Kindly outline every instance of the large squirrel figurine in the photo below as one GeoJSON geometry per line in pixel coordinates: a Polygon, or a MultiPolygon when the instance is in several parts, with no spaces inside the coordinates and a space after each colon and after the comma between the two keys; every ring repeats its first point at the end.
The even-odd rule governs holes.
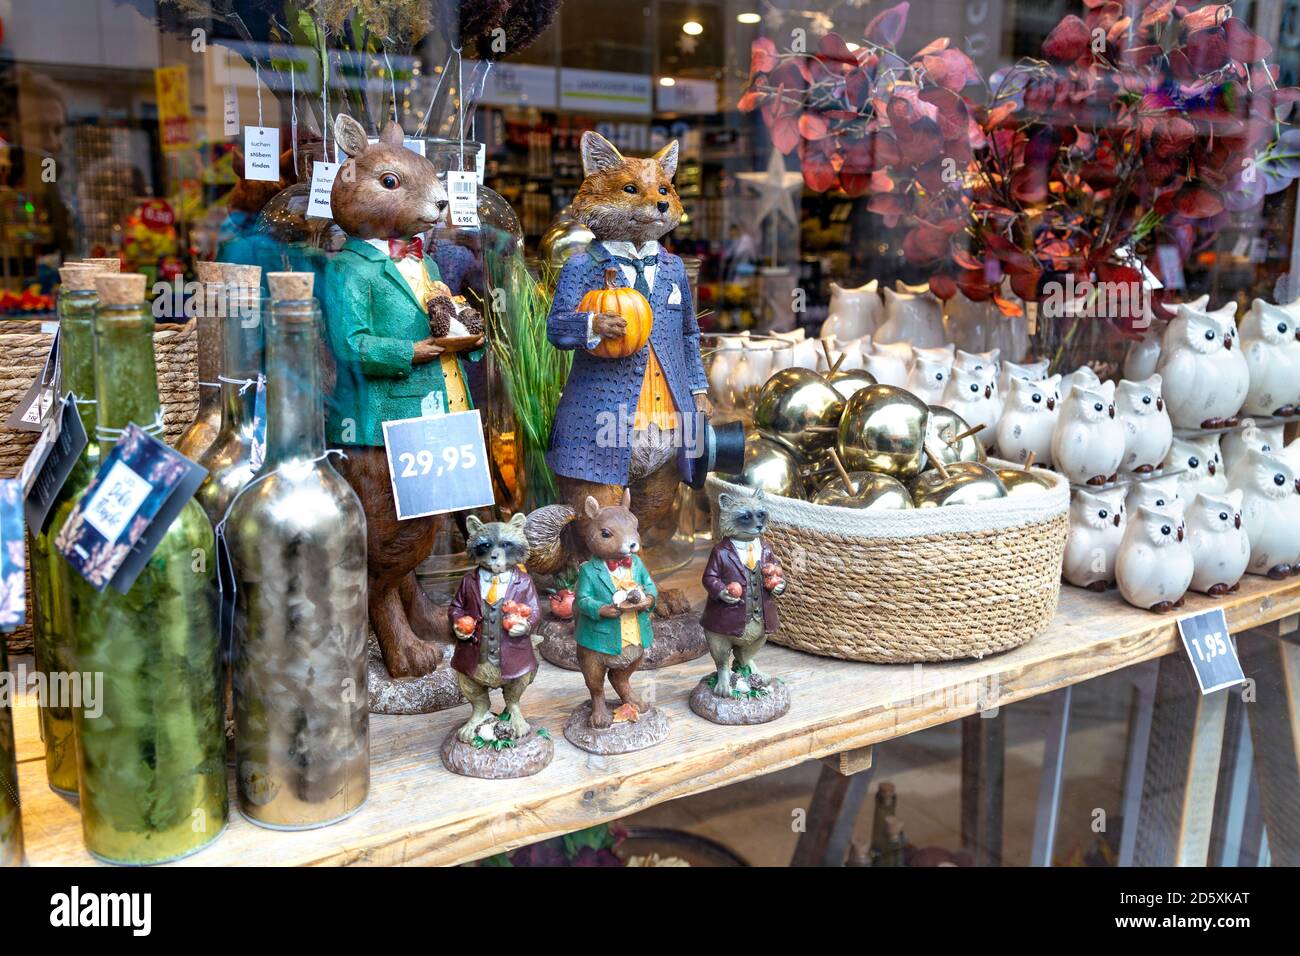
{"type": "Polygon", "coordinates": [[[682,259],[662,249],[658,240],[677,226],[684,212],[672,182],[678,162],[678,143],[674,140],[650,158],[626,158],[602,136],[588,130],[580,139],[585,178],[571,205],[574,218],[589,227],[595,239],[587,251],[574,254],[561,270],[547,326],[548,339],[555,347],[575,352],[570,375],[555,416],[547,462],[557,476],[562,503],[535,511],[529,520],[530,568],[548,574],[585,559],[585,503],[590,496],[602,507],[619,505],[628,487],[647,546],[655,544],[655,533],[670,534],[670,517],[680,479],[676,458],[682,415],[712,414],[700,351],[700,332],[682,259]],[[623,339],[629,326],[622,314],[583,311],[579,305],[588,292],[605,288],[608,280],[613,287],[632,287],[648,300],[654,320],[647,344],[626,357],[608,358],[592,353],[602,342],[623,339]]]}
{"type": "Polygon", "coordinates": [[[389,675],[412,678],[433,672],[444,652],[432,641],[452,642],[446,612],[439,612],[417,583],[414,570],[430,554],[442,516],[398,520],[383,436],[383,422],[470,409],[471,403],[458,351],[481,345],[481,320],[473,310],[453,302],[422,236],[443,218],[449,201],[432,162],[403,146],[403,131],[395,121],[387,124],[373,145],[358,122],[340,113],[334,127],[337,144],[349,157],[336,176],[331,193],[332,214],[348,239],[326,268],[323,301],[326,336],[337,367],[337,382],[327,406],[327,438],[347,452],[339,467],[358,495],[366,513],[370,617],[389,675]],[[470,334],[442,340],[454,316],[470,334]]]}

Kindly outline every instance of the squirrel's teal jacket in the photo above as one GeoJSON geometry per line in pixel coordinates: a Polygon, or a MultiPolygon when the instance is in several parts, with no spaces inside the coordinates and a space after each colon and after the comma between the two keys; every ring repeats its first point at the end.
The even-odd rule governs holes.
{"type": "MultiPolygon", "coordinates": [[[[382,422],[421,417],[424,400],[433,393],[443,394],[442,408],[448,408],[441,362],[435,361],[413,366],[414,343],[430,337],[429,316],[387,254],[363,240],[351,237],[326,266],[322,305],[326,338],[336,364],[338,378],[333,393],[327,397],[326,436],[331,443],[377,446],[384,445],[382,422]]],[[[434,259],[426,253],[423,264],[430,279],[441,279],[434,259]]]]}
{"type": "MultiPolygon", "coordinates": [[[[622,651],[620,617],[606,618],[600,616],[600,608],[611,603],[615,589],[614,581],[604,561],[593,557],[580,566],[575,593],[575,639],[580,646],[605,654],[617,655],[622,651]]],[[[639,556],[633,554],[633,577],[652,599],[657,599],[657,588],[639,556]]],[[[653,636],[649,610],[637,613],[642,648],[651,646],[653,636]]]]}

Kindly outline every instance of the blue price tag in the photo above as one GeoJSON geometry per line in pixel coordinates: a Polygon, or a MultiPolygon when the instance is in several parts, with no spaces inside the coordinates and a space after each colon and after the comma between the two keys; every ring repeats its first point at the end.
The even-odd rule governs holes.
{"type": "Polygon", "coordinates": [[[387,453],[399,520],[465,510],[495,504],[479,411],[472,411],[385,422],[383,426],[387,453]]]}
{"type": "Polygon", "coordinates": [[[1177,623],[1183,643],[1193,667],[1203,696],[1243,682],[1245,678],[1222,607],[1179,619],[1177,623]]]}
{"type": "Polygon", "coordinates": [[[15,479],[0,480],[0,631],[8,632],[23,624],[26,620],[25,565],[22,483],[15,479]]]}

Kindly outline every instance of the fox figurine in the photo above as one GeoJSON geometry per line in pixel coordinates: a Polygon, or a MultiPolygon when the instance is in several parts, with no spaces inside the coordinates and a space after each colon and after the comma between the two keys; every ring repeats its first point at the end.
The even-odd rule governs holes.
{"type": "Polygon", "coordinates": [[[626,157],[601,135],[588,130],[580,140],[585,178],[572,202],[572,216],[590,229],[595,239],[587,250],[568,259],[560,275],[547,324],[547,338],[554,347],[574,353],[571,371],[555,415],[547,461],[557,477],[563,515],[543,524],[551,530],[544,541],[529,539],[535,550],[529,564],[540,573],[552,572],[586,558],[581,549],[586,500],[591,496],[603,507],[617,505],[628,488],[648,547],[671,532],[670,517],[680,483],[675,440],[688,416],[712,414],[691,290],[682,260],[661,247],[659,240],[678,225],[684,211],[673,184],[678,161],[678,142],[671,142],[649,158],[626,157]],[[607,272],[615,287],[631,287],[648,301],[653,320],[648,343],[629,355],[609,359],[593,352],[603,341],[623,339],[629,321],[620,313],[583,311],[580,304],[588,292],[605,288],[607,272]]]}

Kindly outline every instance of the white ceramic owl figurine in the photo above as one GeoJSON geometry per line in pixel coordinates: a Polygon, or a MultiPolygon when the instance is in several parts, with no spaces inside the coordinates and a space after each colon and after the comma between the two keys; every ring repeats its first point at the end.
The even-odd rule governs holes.
{"type": "Polygon", "coordinates": [[[1001,408],[996,391],[996,371],[991,366],[978,372],[954,366],[940,403],[958,415],[971,426],[984,425],[980,437],[986,446],[991,445],[995,439],[995,431],[1001,408]]]}
{"type": "Polygon", "coordinates": [[[1300,301],[1283,306],[1274,305],[1257,298],[1240,324],[1240,344],[1249,372],[1249,387],[1243,407],[1244,412],[1254,415],[1290,415],[1295,413],[1300,402],[1300,301]]]}
{"type": "Polygon", "coordinates": [[[1156,373],[1142,381],[1122,380],[1116,387],[1116,411],[1125,433],[1125,452],[1122,468],[1126,471],[1144,473],[1152,471],[1163,462],[1170,449],[1172,441],[1172,427],[1161,393],[1162,384],[1160,375],[1156,373]]]}
{"type": "Polygon", "coordinates": [[[1123,489],[1116,488],[1097,492],[1075,489],[1072,493],[1069,521],[1069,533],[1064,554],[1063,577],[1070,584],[1096,591],[1103,591],[1115,581],[1115,560],[1125,531],[1126,517],[1123,489]]]}
{"type": "Polygon", "coordinates": [[[1297,438],[1285,446],[1281,453],[1281,457],[1292,466],[1295,471],[1300,475],[1300,438],[1297,438]]]}
{"type": "Polygon", "coordinates": [[[1090,366],[1082,366],[1062,376],[1060,390],[1062,400],[1068,400],[1072,388],[1076,385],[1081,385],[1090,388],[1096,388],[1100,386],[1100,380],[1095,371],[1090,366]]]}
{"type": "Polygon", "coordinates": [[[1215,312],[1202,312],[1184,304],[1166,332],[1157,369],[1164,381],[1164,396],[1174,428],[1218,427],[1235,422],[1245,400],[1249,385],[1249,372],[1245,358],[1235,340],[1235,323],[1226,308],[1215,312]]]}
{"type": "Polygon", "coordinates": [[[873,341],[871,353],[863,355],[863,368],[873,376],[878,383],[901,387],[905,387],[908,379],[912,348],[904,343],[882,343],[873,341]]]}
{"type": "Polygon", "coordinates": [[[1182,471],[1178,476],[1181,497],[1185,503],[1190,502],[1198,493],[1221,494],[1227,490],[1229,482],[1222,465],[1218,434],[1210,434],[1194,438],[1174,438],[1162,467],[1182,471]]]}
{"type": "Polygon", "coordinates": [[[940,404],[950,375],[951,362],[937,361],[921,353],[932,350],[918,350],[906,383],[906,388],[928,405],[940,404]]]}
{"type": "MultiPolygon", "coordinates": [[[[1044,359],[1039,361],[1023,364],[1006,361],[999,362],[999,375],[998,379],[999,393],[1003,396],[1004,400],[1009,399],[1011,388],[1011,380],[1017,378],[1032,382],[1041,381],[1047,378],[1051,360],[1044,359]]],[[[1059,375],[1057,379],[1059,386],[1059,375]]]]}
{"type": "Polygon", "coordinates": [[[1241,429],[1223,433],[1220,442],[1221,453],[1225,469],[1230,473],[1249,447],[1262,451],[1276,453],[1284,449],[1284,425],[1260,426],[1252,419],[1245,419],[1241,429]]]}
{"type": "Polygon", "coordinates": [[[1058,375],[1039,381],[1030,381],[1017,377],[1010,380],[1010,389],[996,431],[996,446],[1000,457],[1023,464],[1032,452],[1036,462],[1046,467],[1052,467],[1052,439],[1059,416],[1058,375]]]}
{"type": "MultiPolygon", "coordinates": [[[[1149,324],[1138,341],[1131,343],[1127,350],[1122,370],[1123,378],[1135,381],[1144,380],[1156,372],[1161,350],[1161,344],[1168,322],[1155,316],[1148,308],[1147,320],[1149,324]]],[[[1209,301],[1208,293],[1186,303],[1196,310],[1204,310],[1209,301]]],[[[1182,303],[1167,300],[1163,307],[1170,312],[1175,312],[1182,303]]]]}
{"type": "Polygon", "coordinates": [[[842,341],[849,341],[874,333],[882,320],[884,311],[877,280],[872,280],[857,288],[844,287],[832,282],[830,286],[831,298],[827,317],[820,330],[818,338],[833,337],[842,341]]]}
{"type": "Polygon", "coordinates": [[[927,348],[942,346],[945,342],[940,301],[931,292],[913,293],[885,288],[884,293],[886,321],[876,330],[874,341],[882,344],[900,342],[927,348]]]}
{"type": "Polygon", "coordinates": [[[1163,477],[1131,482],[1125,501],[1127,514],[1135,514],[1138,507],[1143,506],[1156,510],[1164,510],[1176,501],[1185,504],[1181,499],[1179,478],[1175,474],[1163,477]]]}
{"type": "Polygon", "coordinates": [[[1293,573],[1300,561],[1300,491],[1297,487],[1297,471],[1284,456],[1249,450],[1235,467],[1230,478],[1231,486],[1243,492],[1242,510],[1243,522],[1250,540],[1251,554],[1248,571],[1280,580],[1293,573]]]}
{"type": "Polygon", "coordinates": [[[1238,590],[1238,584],[1248,565],[1250,556],[1250,544],[1241,513],[1243,494],[1238,488],[1219,495],[1197,494],[1186,514],[1186,526],[1194,560],[1194,573],[1190,587],[1201,593],[1217,596],[1238,590]]]}
{"type": "Polygon", "coordinates": [[[1143,507],[1129,517],[1116,560],[1116,581],[1125,600],[1133,606],[1154,611],[1167,611],[1181,605],[1194,573],[1194,560],[1190,544],[1187,540],[1181,504],[1162,511],[1143,507]]]}
{"type": "Polygon", "coordinates": [[[1093,388],[1076,385],[1062,403],[1058,422],[1052,438],[1052,454],[1053,466],[1075,484],[1103,484],[1116,474],[1124,456],[1125,440],[1123,427],[1117,418],[1114,403],[1114,383],[1107,382],[1093,388]]]}
{"type": "Polygon", "coordinates": [[[958,367],[973,371],[979,371],[991,367],[995,369],[999,369],[999,358],[1000,354],[998,349],[981,352],[969,352],[959,349],[955,353],[953,364],[958,367]]]}

